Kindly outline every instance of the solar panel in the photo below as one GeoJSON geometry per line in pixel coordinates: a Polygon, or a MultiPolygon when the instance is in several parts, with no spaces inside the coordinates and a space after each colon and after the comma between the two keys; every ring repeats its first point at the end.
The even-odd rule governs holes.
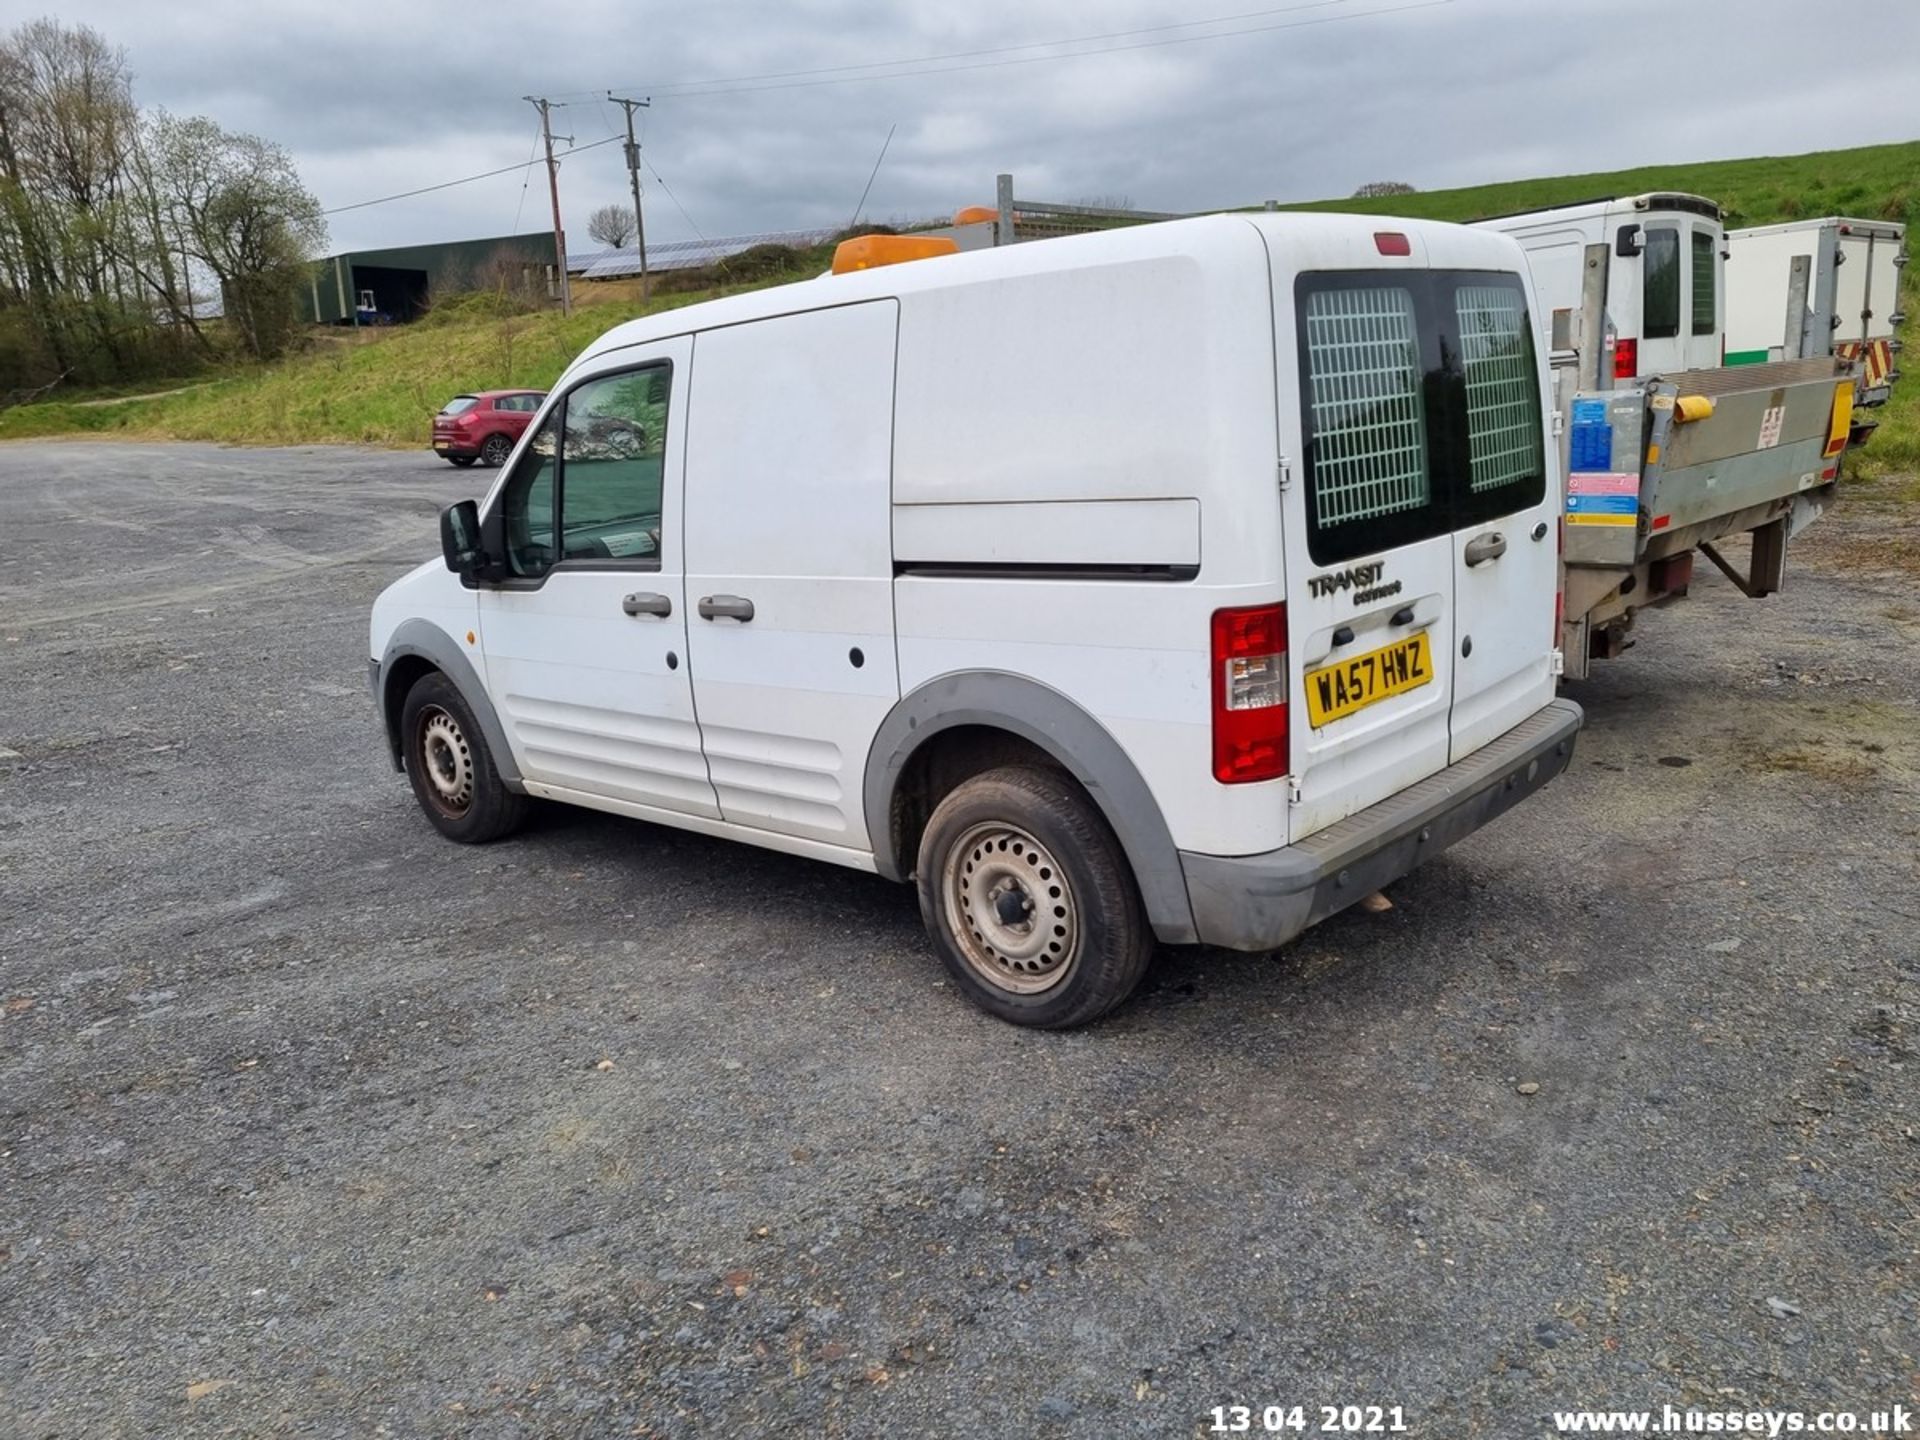
{"type": "MultiPolygon", "coordinates": [[[[682,240],[651,244],[647,246],[647,266],[650,272],[706,267],[759,245],[774,244],[804,249],[826,243],[839,231],[837,226],[705,239],[682,240]]],[[[640,274],[639,254],[635,248],[599,251],[570,261],[569,269],[589,280],[618,278],[640,274]]]]}

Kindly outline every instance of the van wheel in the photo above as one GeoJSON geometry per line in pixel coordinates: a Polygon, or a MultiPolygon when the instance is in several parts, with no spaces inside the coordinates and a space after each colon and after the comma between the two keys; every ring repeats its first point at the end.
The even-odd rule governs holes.
{"type": "Polygon", "coordinates": [[[1007,767],[980,774],[952,790],[934,810],[921,841],[917,886],[923,918],[950,973],[964,993],[985,1010],[1012,1023],[1045,1028],[1067,1028],[1094,1020],[1130,996],[1144,975],[1154,941],[1130,870],[1110,828],[1074,782],[1058,772],[1032,767],[1007,767]]]}
{"type": "Polygon", "coordinates": [[[402,707],[403,756],[406,773],[421,809],[443,836],[464,843],[483,843],[508,834],[523,823],[529,806],[528,798],[508,790],[500,778],[473,713],[455,686],[437,671],[424,676],[409,690],[402,707]]]}

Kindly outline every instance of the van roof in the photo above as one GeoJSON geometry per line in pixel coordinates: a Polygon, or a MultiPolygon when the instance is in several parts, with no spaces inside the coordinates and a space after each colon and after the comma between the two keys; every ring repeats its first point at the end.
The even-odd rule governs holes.
{"type": "Polygon", "coordinates": [[[1524,271],[1524,259],[1515,241],[1497,233],[1443,222],[1373,215],[1250,212],[1226,213],[1109,229],[1087,234],[971,251],[799,281],[636,318],[605,332],[582,353],[577,364],[618,348],[760,319],[863,301],[1115,263],[1206,255],[1252,232],[1263,236],[1276,257],[1287,250],[1349,256],[1357,243],[1373,256],[1375,233],[1390,231],[1445,241],[1450,254],[1467,242],[1481,247],[1489,266],[1524,271]]]}
{"type": "Polygon", "coordinates": [[[1723,217],[1718,203],[1701,196],[1680,192],[1649,192],[1630,196],[1603,196],[1561,205],[1534,207],[1487,216],[1472,223],[1483,225],[1502,220],[1540,218],[1584,218],[1623,209],[1639,211],[1677,211],[1702,215],[1717,220],[1723,217]]]}

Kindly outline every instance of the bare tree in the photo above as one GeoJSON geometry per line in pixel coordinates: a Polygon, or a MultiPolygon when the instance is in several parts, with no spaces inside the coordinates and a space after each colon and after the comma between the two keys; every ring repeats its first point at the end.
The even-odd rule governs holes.
{"type": "Polygon", "coordinates": [[[198,300],[218,285],[234,337],[249,354],[268,355],[283,347],[297,326],[297,295],[308,279],[308,256],[325,238],[318,204],[300,183],[284,151],[256,137],[230,134],[208,119],[144,118],[136,107],[125,53],[90,28],[42,18],[0,34],[0,389],[30,391],[67,380],[83,384],[178,372],[181,361],[213,356],[220,330],[204,325],[198,300]]]}
{"type": "Polygon", "coordinates": [[[630,207],[611,203],[598,208],[589,216],[588,233],[590,237],[613,249],[624,249],[635,236],[635,215],[630,207]]]}
{"type": "Polygon", "coordinates": [[[1400,181],[1375,181],[1361,185],[1354,193],[1353,198],[1378,198],[1412,194],[1417,193],[1414,186],[1400,181]]]}
{"type": "Polygon", "coordinates": [[[221,290],[228,319],[245,349],[256,358],[268,358],[285,349],[298,325],[298,296],[309,275],[308,256],[324,245],[326,230],[318,201],[304,188],[283,148],[250,134],[228,132],[204,116],[180,120],[162,113],[154,125],[154,166],[158,185],[175,218],[183,251],[208,271],[221,290]]]}

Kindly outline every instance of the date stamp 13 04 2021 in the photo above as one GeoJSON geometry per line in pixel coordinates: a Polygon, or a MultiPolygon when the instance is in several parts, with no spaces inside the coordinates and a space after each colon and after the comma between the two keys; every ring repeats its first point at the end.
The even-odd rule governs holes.
{"type": "Polygon", "coordinates": [[[1404,1406],[1365,1404],[1266,1404],[1262,1405],[1228,1404],[1211,1408],[1210,1434],[1269,1434],[1388,1435],[1408,1433],[1404,1406]]]}

